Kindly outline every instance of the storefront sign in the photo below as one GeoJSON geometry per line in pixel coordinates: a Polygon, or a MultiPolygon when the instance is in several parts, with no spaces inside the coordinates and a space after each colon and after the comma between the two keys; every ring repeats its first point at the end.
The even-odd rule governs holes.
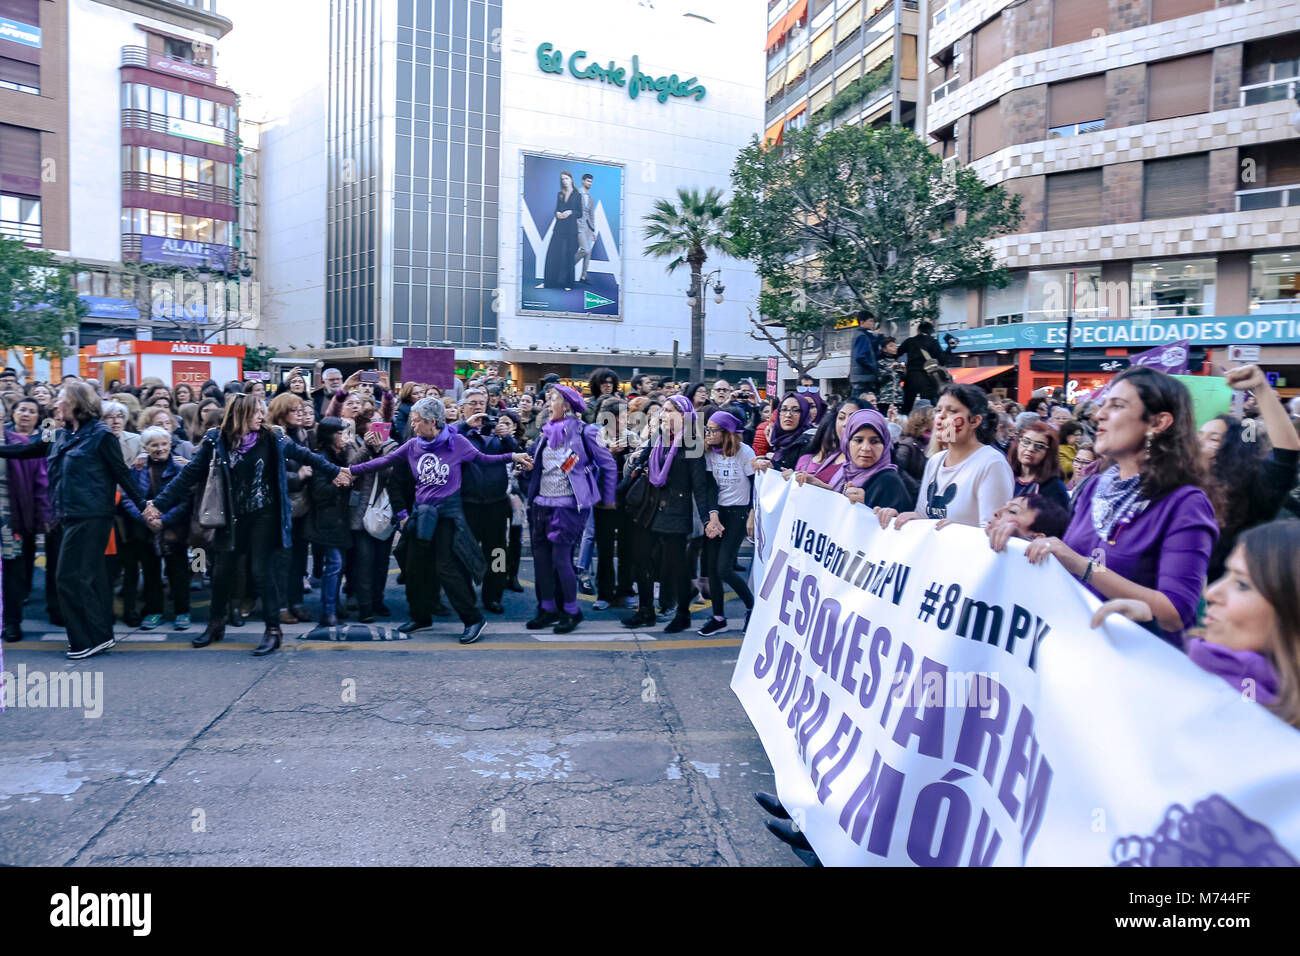
{"type": "MultiPolygon", "coordinates": [[[[630,71],[611,60],[605,65],[584,62],[589,57],[586,50],[577,50],[567,58],[568,71],[574,78],[594,80],[626,89],[629,97],[636,100],[642,92],[653,95],[661,103],[666,103],[669,97],[690,98],[700,102],[706,94],[706,87],[697,84],[697,76],[683,80],[675,73],[666,76],[652,77],[639,70],[639,56],[633,54],[630,71]]],[[[562,51],[554,48],[551,43],[542,43],[537,50],[538,67],[543,72],[562,75],[565,69],[565,58],[562,51]]]]}
{"type": "Polygon", "coordinates": [[[180,60],[161,55],[151,55],[149,61],[149,68],[155,71],[182,77],[186,79],[209,83],[216,83],[215,71],[180,60]]]}
{"type": "Polygon", "coordinates": [[[226,145],[226,130],[175,117],[168,117],[168,134],[179,137],[219,145],[226,145]]]}
{"type": "Polygon", "coordinates": [[[172,371],[173,385],[184,383],[196,386],[201,386],[211,378],[211,363],[200,361],[185,361],[177,360],[172,363],[172,371]]]}
{"type": "Polygon", "coordinates": [[[219,271],[225,271],[231,250],[229,246],[210,243],[152,236],[141,236],[141,262],[161,263],[194,268],[206,267],[219,271]]]}
{"type": "MultiPolygon", "coordinates": [[[[1247,315],[1181,319],[1098,321],[1075,321],[1072,342],[1074,347],[1094,348],[1117,347],[1150,347],[1186,340],[1192,345],[1225,347],[1230,344],[1293,344],[1300,340],[1300,316],[1252,316],[1247,315]]],[[[967,353],[1017,349],[1059,348],[1065,345],[1066,322],[1040,322],[952,330],[959,341],[956,352],[967,353]]]]}
{"type": "Polygon", "coordinates": [[[36,26],[23,23],[6,18],[0,16],[0,40],[7,40],[36,48],[41,48],[41,29],[36,26]]]}
{"type": "Polygon", "coordinates": [[[100,318],[122,318],[138,321],[140,316],[138,303],[133,300],[82,294],[78,297],[86,304],[89,310],[86,316],[100,318]]]}

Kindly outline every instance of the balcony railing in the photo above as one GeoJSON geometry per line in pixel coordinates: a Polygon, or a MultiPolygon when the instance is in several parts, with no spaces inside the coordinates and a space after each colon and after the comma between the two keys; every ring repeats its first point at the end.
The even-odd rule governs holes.
{"type": "Polygon", "coordinates": [[[1241,87],[1241,105],[1246,106],[1296,98],[1297,92],[1300,87],[1300,77],[1291,77],[1241,87]]]}
{"type": "Polygon", "coordinates": [[[933,26],[937,27],[944,23],[947,19],[958,11],[962,5],[962,0],[949,0],[949,2],[936,10],[933,17],[933,26]]]}
{"type": "MultiPolygon", "coordinates": [[[[134,109],[122,109],[121,114],[121,125],[123,129],[130,128],[142,129],[174,136],[170,127],[170,122],[173,118],[160,114],[134,109]]],[[[222,134],[225,146],[232,148],[237,147],[237,137],[233,131],[220,129],[216,127],[207,127],[222,134]]]]}
{"type": "Polygon", "coordinates": [[[42,233],[40,224],[36,224],[12,220],[0,220],[0,235],[19,240],[30,245],[41,245],[42,233]]]}
{"type": "Polygon", "coordinates": [[[234,190],[211,184],[192,182],[148,173],[128,171],[122,173],[121,183],[123,190],[141,190],[157,194],[231,205],[235,204],[234,190]]]}
{"type": "MultiPolygon", "coordinates": [[[[151,53],[146,47],[128,45],[121,48],[121,66],[155,69],[152,61],[156,58],[165,61],[165,65],[173,68],[165,71],[182,76],[187,73],[201,71],[211,77],[210,82],[215,82],[216,76],[215,66],[195,63],[180,58],[151,53]]],[[[199,78],[196,74],[195,79],[199,78]]]]}
{"type": "Polygon", "coordinates": [[[1300,207],[1300,184],[1236,191],[1237,203],[1237,212],[1286,207],[1300,207]]]}
{"type": "Polygon", "coordinates": [[[938,86],[931,92],[931,102],[936,103],[943,99],[960,85],[960,77],[953,77],[953,78],[938,86]]]}

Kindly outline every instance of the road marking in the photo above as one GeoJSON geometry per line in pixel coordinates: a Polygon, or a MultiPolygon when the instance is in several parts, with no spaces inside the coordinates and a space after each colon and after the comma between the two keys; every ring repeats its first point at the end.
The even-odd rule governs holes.
{"type": "MultiPolygon", "coordinates": [[[[573,639],[542,641],[496,641],[485,638],[471,645],[462,645],[449,634],[447,641],[355,642],[307,641],[283,644],[281,652],[313,651],[328,652],[364,651],[369,652],[440,651],[473,652],[485,650],[598,650],[621,651],[652,650],[687,650],[724,647],[740,647],[742,638],[706,638],[686,640],[663,640],[633,635],[631,640],[592,635],[596,640],[573,639]]],[[[176,641],[141,643],[119,643],[113,650],[127,652],[152,651],[250,651],[257,647],[256,643],[232,642],[226,640],[197,650],[187,641],[176,641]]],[[[11,653],[24,650],[63,652],[64,648],[45,644],[11,645],[6,649],[11,653]]]]}

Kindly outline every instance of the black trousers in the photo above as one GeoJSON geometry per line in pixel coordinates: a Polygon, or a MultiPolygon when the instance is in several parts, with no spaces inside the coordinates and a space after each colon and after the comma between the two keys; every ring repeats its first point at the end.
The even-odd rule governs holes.
{"type": "Polygon", "coordinates": [[[629,559],[630,541],[629,521],[625,512],[619,509],[605,509],[597,507],[594,511],[595,533],[597,552],[597,597],[613,604],[617,598],[628,597],[632,592],[633,578],[631,572],[634,566],[629,559]],[[617,561],[617,580],[616,575],[616,557],[617,561]]]}
{"type": "Polygon", "coordinates": [[[736,561],[741,545],[745,538],[749,506],[723,506],[718,509],[724,532],[720,538],[707,539],[705,554],[713,612],[716,617],[724,617],[724,583],[731,586],[744,603],[747,609],[752,609],[754,601],[745,576],[736,571],[736,561]]]}
{"type": "Polygon", "coordinates": [[[288,608],[301,605],[304,598],[303,581],[307,568],[309,543],[305,537],[306,516],[292,519],[291,530],[292,545],[285,568],[284,583],[281,589],[281,603],[288,608]]]}
{"type": "Polygon", "coordinates": [[[917,397],[923,397],[928,399],[933,403],[937,401],[938,395],[937,385],[931,377],[922,370],[907,371],[904,383],[904,397],[902,411],[903,415],[910,414],[917,397]]]}
{"type": "Polygon", "coordinates": [[[139,557],[143,572],[143,611],[145,615],[162,614],[164,610],[163,578],[165,574],[176,614],[188,614],[190,610],[189,577],[189,566],[186,552],[183,547],[175,547],[160,556],[150,545],[141,549],[139,557]]]}
{"type": "Polygon", "coordinates": [[[641,552],[646,559],[638,565],[638,589],[640,609],[642,613],[654,614],[654,583],[657,577],[660,584],[660,604],[665,607],[676,607],[676,619],[689,619],[690,609],[687,601],[691,592],[691,573],[686,559],[687,533],[675,534],[648,532],[642,540],[649,545],[648,552],[641,552]]]}
{"type": "Polygon", "coordinates": [[[23,605],[30,593],[35,557],[35,534],[22,535],[18,553],[15,557],[3,560],[3,624],[16,626],[21,624],[23,617],[23,605]]]}
{"type": "Polygon", "coordinates": [[[57,602],[65,622],[70,649],[74,651],[86,650],[106,642],[112,638],[113,620],[112,596],[105,553],[114,520],[110,517],[66,519],[62,522],[57,570],[57,602]]]}
{"type": "MultiPolygon", "coordinates": [[[[409,535],[406,572],[406,589],[412,620],[419,622],[431,622],[438,593],[432,583],[436,579],[463,623],[467,626],[481,620],[483,616],[477,607],[471,581],[467,573],[454,556],[453,549],[457,526],[453,519],[439,518],[432,540],[421,541],[413,533],[409,535]]],[[[414,517],[407,526],[414,533],[414,517]]]]}
{"type": "Polygon", "coordinates": [[[152,541],[134,537],[119,536],[117,544],[117,553],[118,561],[123,573],[122,593],[123,601],[122,620],[129,623],[137,621],[139,617],[138,600],[138,588],[141,568],[145,559],[145,553],[152,550],[152,541]]]}
{"type": "Polygon", "coordinates": [[[57,583],[58,559],[63,534],[61,526],[46,530],[44,541],[46,557],[46,565],[45,584],[47,616],[51,623],[61,627],[63,619],[59,609],[57,583]]]}
{"type": "Polygon", "coordinates": [[[377,614],[387,583],[387,576],[393,537],[383,540],[374,537],[363,528],[353,532],[353,545],[351,549],[353,592],[357,599],[359,615],[364,617],[371,613],[377,614]]]}
{"type": "Polygon", "coordinates": [[[283,564],[279,559],[283,548],[278,512],[273,508],[260,515],[240,517],[236,522],[233,550],[215,550],[213,562],[211,615],[213,619],[226,617],[241,565],[246,561],[250,563],[251,584],[255,586],[262,599],[263,622],[268,626],[279,626],[280,586],[278,571],[282,572],[283,564]]]}
{"type": "Polygon", "coordinates": [[[509,498],[504,498],[499,501],[486,503],[463,502],[467,522],[483,553],[487,566],[482,586],[482,599],[484,603],[501,601],[506,580],[507,534],[512,514],[509,498]]]}

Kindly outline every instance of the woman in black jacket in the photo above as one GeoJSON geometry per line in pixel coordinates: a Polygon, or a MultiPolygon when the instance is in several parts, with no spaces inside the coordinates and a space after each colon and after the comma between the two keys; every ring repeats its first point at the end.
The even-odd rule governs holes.
{"type": "Polygon", "coordinates": [[[623,621],[624,626],[635,628],[653,627],[656,622],[653,587],[656,578],[660,581],[663,602],[669,606],[676,602],[676,614],[664,633],[678,633],[690,626],[691,569],[686,557],[686,543],[693,530],[692,502],[702,521],[707,524],[712,510],[717,510],[715,486],[708,478],[703,458],[704,448],[694,439],[695,410],[686,398],[680,395],[668,398],[659,419],[657,437],[637,454],[633,467],[646,467],[650,483],[659,489],[658,511],[648,529],[637,528],[635,550],[649,559],[638,563],[638,591],[640,606],[638,612],[623,621]]]}
{"type": "Polygon", "coordinates": [[[291,545],[291,508],[285,462],[311,465],[314,472],[333,479],[342,471],[347,482],[351,475],[327,459],[264,427],[265,407],[254,394],[232,395],[226,406],[221,428],[207,432],[190,464],[165,487],[145,511],[145,518],[156,517],[199,488],[204,488],[214,462],[221,476],[223,525],[215,529],[212,548],[213,586],[210,621],[204,633],[191,642],[196,648],[223,639],[237,563],[247,555],[251,560],[252,574],[262,598],[265,633],[254,656],[268,655],[280,646],[279,596],[283,551],[291,545]]]}
{"type": "MultiPolygon", "coordinates": [[[[337,611],[339,588],[343,563],[343,552],[351,546],[350,511],[351,488],[338,486],[323,473],[312,472],[309,482],[311,505],[304,527],[305,538],[323,551],[323,573],[321,577],[321,625],[333,627],[338,624],[337,611]]],[[[340,468],[348,466],[351,438],[343,419],[326,417],[317,426],[316,432],[319,445],[325,457],[340,468]]]]}
{"type": "Polygon", "coordinates": [[[54,440],[0,446],[0,458],[20,459],[46,456],[53,517],[61,529],[56,585],[69,640],[68,659],[80,660],[109,649],[115,642],[113,635],[112,591],[108,579],[105,553],[115,513],[115,488],[139,507],[145,506],[134,477],[122,455],[120,441],[101,420],[101,403],[94,390],[83,382],[71,382],[61,388],[57,400],[58,413],[65,425],[53,436],[54,440]]]}

